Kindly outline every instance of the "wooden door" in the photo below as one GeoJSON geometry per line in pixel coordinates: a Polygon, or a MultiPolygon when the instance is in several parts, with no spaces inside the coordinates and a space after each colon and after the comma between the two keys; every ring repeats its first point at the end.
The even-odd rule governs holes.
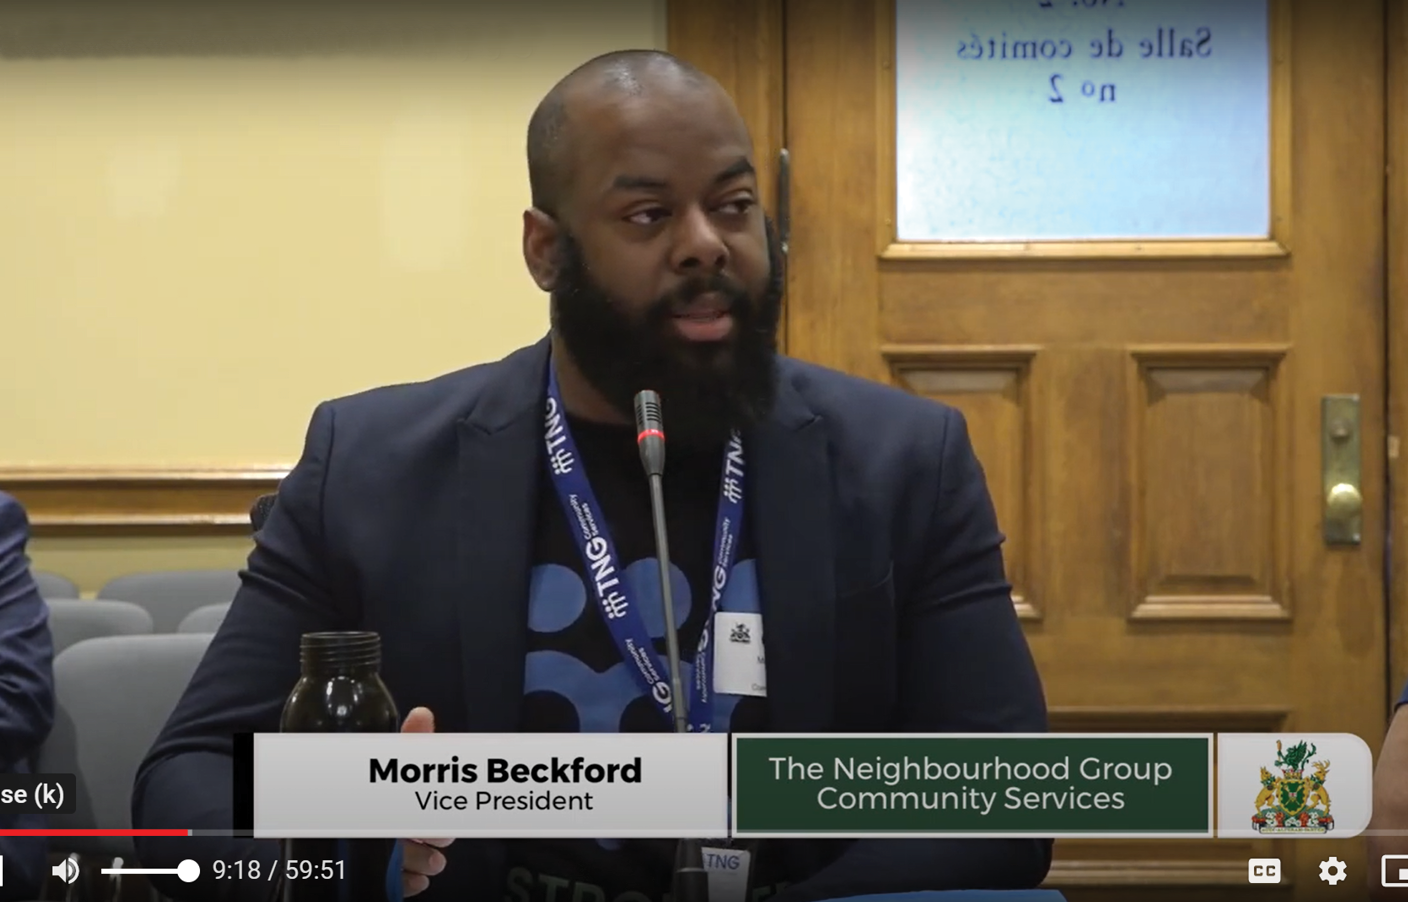
{"type": "MultiPolygon", "coordinates": [[[[1384,337],[1384,9],[1376,0],[1271,3],[1271,230],[1265,241],[933,245],[896,242],[895,12],[892,0],[788,0],[785,18],[785,141],[792,163],[787,338],[789,354],[897,385],[957,406],[966,414],[998,508],[1017,604],[1044,676],[1055,729],[1113,731],[1325,731],[1357,733],[1377,749],[1386,702],[1383,559],[1384,337]],[[1364,510],[1361,544],[1332,547],[1322,535],[1321,397],[1349,393],[1361,397],[1364,510]]],[[[1367,866],[1358,841],[1073,841],[1061,841],[1049,883],[1077,899],[1258,897],[1246,881],[1247,857],[1282,857],[1297,899],[1356,895],[1367,866]],[[1329,888],[1318,880],[1318,862],[1331,852],[1350,863],[1350,887],[1329,888]]]]}

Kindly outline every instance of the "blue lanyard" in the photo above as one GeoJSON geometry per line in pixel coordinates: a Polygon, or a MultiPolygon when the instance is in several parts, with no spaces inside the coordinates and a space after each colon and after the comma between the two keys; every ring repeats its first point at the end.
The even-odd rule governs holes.
{"type": "MultiPolygon", "coordinates": [[[[623,660],[633,668],[640,683],[668,721],[673,722],[668,663],[657,654],[624,574],[624,567],[609,532],[604,514],[595,497],[565,416],[554,367],[549,366],[545,435],[549,471],[586,569],[586,580],[623,660]]],[[[692,695],[687,711],[690,732],[711,732],[713,728],[712,640],[714,620],[737,557],[743,510],[744,460],[741,437],[735,430],[725,448],[710,578],[710,604],[695,656],[692,695]]]]}

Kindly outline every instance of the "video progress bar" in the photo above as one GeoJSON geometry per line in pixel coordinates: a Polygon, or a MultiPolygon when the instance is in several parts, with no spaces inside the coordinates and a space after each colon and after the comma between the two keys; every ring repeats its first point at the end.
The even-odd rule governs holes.
{"type": "Polygon", "coordinates": [[[192,835],[192,831],[185,829],[16,829],[0,829],[0,836],[31,837],[187,837],[192,835]]]}

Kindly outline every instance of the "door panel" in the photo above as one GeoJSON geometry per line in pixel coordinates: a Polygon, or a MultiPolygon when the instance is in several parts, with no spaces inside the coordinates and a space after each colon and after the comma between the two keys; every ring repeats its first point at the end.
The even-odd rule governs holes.
{"type": "MultiPolygon", "coordinates": [[[[1387,233],[1389,416],[1390,436],[1387,443],[1390,488],[1392,493],[1392,534],[1401,536],[1408,535],[1408,481],[1404,472],[1404,456],[1401,448],[1404,426],[1408,421],[1408,7],[1401,3],[1388,4],[1386,79],[1387,183],[1387,233]]],[[[1389,692],[1398,693],[1408,677],[1408,584],[1401,576],[1391,582],[1389,692]]],[[[1390,543],[1393,574],[1408,574],[1408,542],[1390,543]]]]}
{"type": "MultiPolygon", "coordinates": [[[[999,510],[1017,605],[1042,670],[1056,730],[1356,732],[1377,749],[1384,712],[1383,458],[1384,134],[1383,4],[1369,0],[1328,4],[1306,0],[1271,4],[1271,233],[1262,239],[929,245],[895,241],[895,14],[892,0],[789,0],[786,11],[786,142],[792,162],[788,353],[952,403],[966,413],[999,510]],[[1344,392],[1361,397],[1364,503],[1362,544],[1330,547],[1322,538],[1321,397],[1344,392]]],[[[1265,898],[1336,898],[1317,874],[1330,843],[1213,840],[1180,842],[1061,841],[1051,880],[1073,899],[1126,897],[1135,884],[1261,899],[1246,883],[1246,858],[1275,855],[1293,872],[1294,889],[1273,888],[1265,898]]],[[[1352,884],[1367,872],[1359,842],[1335,840],[1332,852],[1349,863],[1352,884]]]]}

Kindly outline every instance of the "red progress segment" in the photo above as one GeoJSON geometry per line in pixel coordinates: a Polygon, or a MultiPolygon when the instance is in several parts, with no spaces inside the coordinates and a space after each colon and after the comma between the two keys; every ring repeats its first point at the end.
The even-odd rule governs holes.
{"type": "Polygon", "coordinates": [[[185,837],[191,836],[191,831],[186,829],[130,829],[126,830],[114,829],[0,829],[0,836],[41,837],[185,837]]]}

